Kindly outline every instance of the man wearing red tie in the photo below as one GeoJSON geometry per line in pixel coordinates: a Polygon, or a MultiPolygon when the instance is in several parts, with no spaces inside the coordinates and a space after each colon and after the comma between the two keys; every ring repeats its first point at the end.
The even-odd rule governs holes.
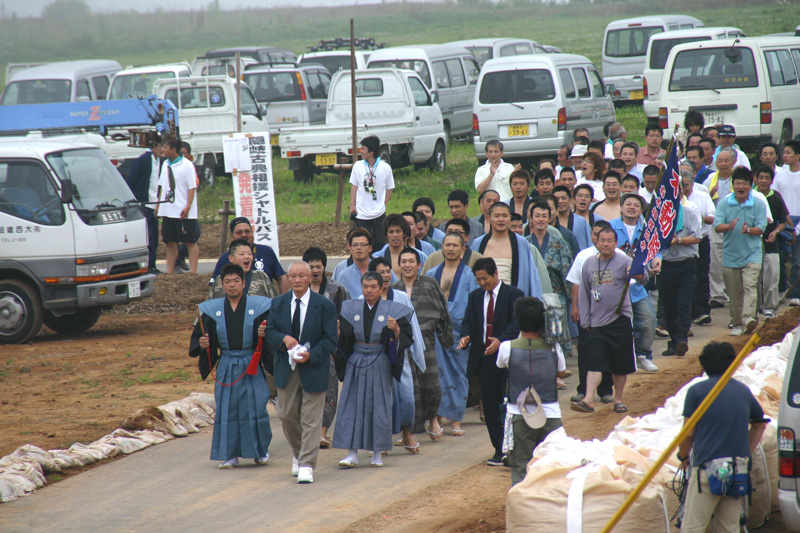
{"type": "Polygon", "coordinates": [[[502,444],[504,423],[502,411],[503,400],[506,390],[507,370],[496,367],[497,352],[501,342],[516,339],[520,333],[514,318],[513,306],[516,299],[524,296],[521,290],[501,282],[494,259],[485,257],[475,262],[473,272],[480,288],[471,292],[468,299],[467,307],[461,330],[466,335],[459,340],[458,349],[463,349],[470,346],[467,374],[467,378],[477,373],[479,377],[482,400],[487,429],[496,454],[486,462],[491,466],[503,466],[502,444]]]}

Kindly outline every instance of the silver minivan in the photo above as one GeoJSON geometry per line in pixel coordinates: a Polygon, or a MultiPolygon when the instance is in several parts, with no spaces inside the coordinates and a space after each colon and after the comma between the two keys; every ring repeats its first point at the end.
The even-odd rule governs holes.
{"type": "Polygon", "coordinates": [[[463,47],[446,44],[440,45],[423,45],[411,47],[399,47],[376,50],[370,55],[367,68],[377,68],[392,67],[415,71],[431,91],[436,91],[439,99],[439,105],[443,115],[447,137],[467,137],[472,130],[471,117],[476,86],[480,69],[474,56],[463,47]]]}
{"type": "Polygon", "coordinates": [[[112,76],[123,68],[117,61],[107,60],[81,60],[50,63],[17,72],[6,86],[0,99],[0,105],[13,105],[105,100],[112,76]]]}
{"type": "Polygon", "coordinates": [[[603,138],[603,125],[615,119],[615,110],[611,97],[607,94],[602,78],[594,65],[586,57],[569,54],[537,54],[528,56],[508,57],[490,60],[485,63],[479,77],[473,111],[473,144],[478,161],[485,162],[485,142],[494,139],[502,141],[506,158],[513,159],[556,154],[560,146],[571,141],[571,131],[578,127],[587,127],[592,138],[603,138]]]}
{"type": "Polygon", "coordinates": [[[470,51],[481,66],[488,60],[496,58],[520,55],[528,55],[536,53],[547,53],[543,46],[536,42],[528,39],[510,38],[482,38],[480,39],[474,39],[450,42],[451,45],[463,47],[470,51]]]}

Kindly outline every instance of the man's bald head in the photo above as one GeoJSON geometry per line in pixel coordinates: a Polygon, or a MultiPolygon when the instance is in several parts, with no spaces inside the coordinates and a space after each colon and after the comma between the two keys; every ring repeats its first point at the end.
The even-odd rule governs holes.
{"type": "Polygon", "coordinates": [[[289,284],[296,297],[299,298],[304,295],[311,283],[311,270],[309,265],[304,261],[296,261],[289,266],[288,273],[289,284]]]}

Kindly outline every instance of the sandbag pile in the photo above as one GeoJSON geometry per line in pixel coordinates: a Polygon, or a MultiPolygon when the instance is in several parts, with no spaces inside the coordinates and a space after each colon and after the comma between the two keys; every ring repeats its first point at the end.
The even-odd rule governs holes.
{"type": "MultiPolygon", "coordinates": [[[[604,441],[580,441],[567,437],[563,429],[553,432],[535,450],[524,480],[509,491],[507,498],[507,531],[563,531],[581,533],[600,531],[653,464],[678,434],[683,424],[683,404],[689,387],[704,378],[698,377],[685,385],[656,412],[639,418],[625,417],[604,441]]],[[[752,480],[755,490],[751,500],[748,516],[748,526],[752,528],[762,525],[771,511],[778,508],[777,496],[778,474],[777,439],[777,417],[787,360],[798,328],[786,335],[782,341],[773,345],[761,347],[750,354],[733,377],[749,387],[771,421],[753,458],[752,480]]],[[[678,507],[677,497],[665,486],[680,465],[673,454],[615,528],[615,532],[670,532],[669,518],[678,507]]]]}
{"type": "Polygon", "coordinates": [[[200,428],[213,424],[216,406],[213,394],[194,392],[189,397],[160,406],[141,409],[125,420],[122,427],[90,444],[75,443],[66,450],[60,449],[46,451],[32,445],[21,446],[11,454],[0,459],[0,502],[7,502],[31,493],[46,483],[45,474],[58,473],[67,468],[82,466],[123,454],[128,454],[171,439],[197,432],[200,428]]]}

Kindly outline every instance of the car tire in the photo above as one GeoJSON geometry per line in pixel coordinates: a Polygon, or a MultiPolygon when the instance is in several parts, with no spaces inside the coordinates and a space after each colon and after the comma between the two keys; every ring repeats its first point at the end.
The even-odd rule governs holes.
{"type": "Polygon", "coordinates": [[[782,125],[781,132],[779,146],[783,146],[785,142],[792,139],[792,130],[790,125],[788,122],[784,122],[783,127],[782,125]]]}
{"type": "Polygon", "coordinates": [[[25,282],[11,279],[0,282],[0,344],[14,344],[25,343],[33,339],[40,330],[44,317],[44,311],[37,291],[25,282]]]}
{"type": "Polygon", "coordinates": [[[58,333],[65,334],[77,334],[85,332],[93,326],[98,320],[102,311],[100,307],[92,307],[69,315],[56,316],[49,312],[45,312],[44,322],[48,327],[58,333]]]}
{"type": "Polygon", "coordinates": [[[200,180],[201,184],[205,187],[213,187],[215,182],[215,168],[213,164],[206,164],[201,167],[198,173],[200,180]]]}
{"type": "Polygon", "coordinates": [[[436,145],[434,151],[429,160],[428,165],[429,169],[433,171],[443,172],[446,168],[446,149],[444,144],[440,139],[436,145]]]}
{"type": "Polygon", "coordinates": [[[392,166],[392,162],[391,151],[387,145],[382,145],[379,151],[379,156],[381,160],[391,166],[392,166]]]}

